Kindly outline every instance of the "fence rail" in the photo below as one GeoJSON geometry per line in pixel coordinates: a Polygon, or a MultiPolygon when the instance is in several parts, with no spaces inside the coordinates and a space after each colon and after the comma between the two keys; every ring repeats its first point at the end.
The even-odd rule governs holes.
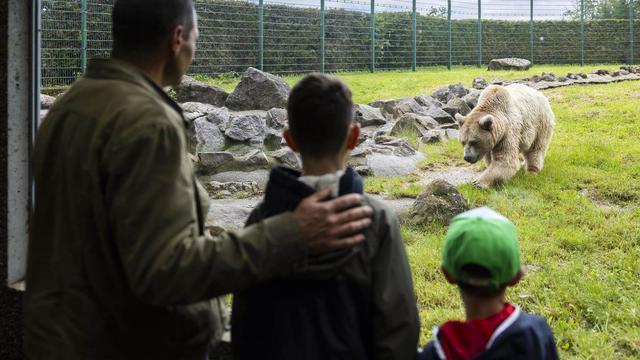
{"type": "MultiPolygon", "coordinates": [[[[292,73],[412,69],[428,66],[484,65],[492,58],[515,56],[529,59],[535,63],[556,64],[633,63],[640,56],[638,16],[638,0],[627,0],[629,13],[617,18],[595,19],[585,10],[585,0],[354,0],[196,0],[199,19],[200,36],[196,58],[190,69],[190,73],[213,76],[244,71],[249,66],[280,74],[292,73]]],[[[82,73],[89,58],[109,56],[111,44],[111,14],[112,0],[42,0],[42,79],[44,87],[70,84],[82,73]]]]}

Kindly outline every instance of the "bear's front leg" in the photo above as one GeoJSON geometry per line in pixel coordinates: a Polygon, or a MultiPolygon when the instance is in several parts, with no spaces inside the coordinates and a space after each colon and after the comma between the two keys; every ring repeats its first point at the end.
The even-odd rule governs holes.
{"type": "Polygon", "coordinates": [[[518,169],[517,163],[507,163],[499,161],[494,160],[488,168],[477,178],[473,182],[474,185],[481,188],[486,189],[494,185],[499,183],[503,183],[509,180],[517,173],[518,169]]]}

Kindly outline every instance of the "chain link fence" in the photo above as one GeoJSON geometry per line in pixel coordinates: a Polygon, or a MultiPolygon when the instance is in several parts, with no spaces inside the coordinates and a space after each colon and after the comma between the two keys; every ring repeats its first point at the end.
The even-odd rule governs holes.
{"type": "MultiPolygon", "coordinates": [[[[635,63],[640,56],[639,0],[618,0],[619,9],[608,13],[596,8],[593,0],[289,0],[196,0],[200,33],[196,58],[189,73],[215,77],[227,73],[241,73],[250,65],[277,74],[312,72],[369,71],[416,68],[429,66],[484,65],[492,58],[511,57],[526,58],[537,64],[570,64],[635,63]]],[[[42,0],[42,78],[44,87],[67,86],[83,72],[88,58],[109,56],[110,49],[112,0],[42,0]]]]}

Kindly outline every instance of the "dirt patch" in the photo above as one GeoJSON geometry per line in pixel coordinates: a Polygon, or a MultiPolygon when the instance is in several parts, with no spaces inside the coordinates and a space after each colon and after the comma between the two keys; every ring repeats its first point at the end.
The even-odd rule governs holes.
{"type": "Polygon", "coordinates": [[[472,167],[465,166],[467,167],[459,167],[443,168],[425,171],[425,172],[421,174],[421,183],[426,185],[436,180],[443,180],[455,186],[472,182],[472,180],[479,176],[481,172],[477,171],[472,167]]]}

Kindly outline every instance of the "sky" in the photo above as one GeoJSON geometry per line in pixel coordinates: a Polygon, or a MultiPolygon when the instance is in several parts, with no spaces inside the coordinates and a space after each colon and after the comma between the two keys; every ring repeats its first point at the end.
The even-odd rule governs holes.
{"type": "MultiPolygon", "coordinates": [[[[482,0],[482,18],[487,19],[517,20],[530,19],[530,0],[482,0]]],[[[576,0],[534,0],[534,19],[564,19],[566,11],[575,8],[576,0]]],[[[476,19],[478,11],[478,0],[452,0],[452,19],[476,19]]],[[[370,12],[370,0],[325,0],[326,8],[338,8],[370,12]]],[[[376,0],[376,12],[389,11],[411,11],[412,5],[412,0],[376,0]]],[[[424,14],[431,8],[447,8],[447,0],[417,0],[417,11],[424,14]]],[[[319,7],[319,0],[265,0],[266,3],[280,3],[308,7],[319,7]]]]}

